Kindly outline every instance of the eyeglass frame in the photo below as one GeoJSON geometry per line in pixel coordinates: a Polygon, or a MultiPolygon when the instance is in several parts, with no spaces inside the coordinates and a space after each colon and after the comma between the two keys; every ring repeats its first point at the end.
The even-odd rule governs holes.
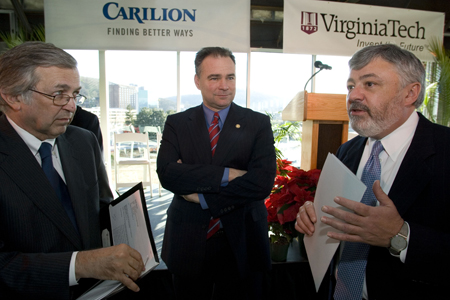
{"type": "Polygon", "coordinates": [[[53,96],[33,89],[27,89],[30,91],[35,92],[42,95],[46,96],[52,99],[54,105],[57,106],[63,106],[67,105],[70,101],[72,99],[74,99],[75,104],[82,104],[84,101],[85,100],[81,101],[80,100],[76,98],[81,97],[85,99],[86,99],[86,96],[79,94],[75,96],[71,96],[67,94],[61,94],[53,96]],[[66,103],[61,105],[62,104],[56,104],[55,102],[55,98],[59,96],[67,96],[69,97],[66,103]]]}

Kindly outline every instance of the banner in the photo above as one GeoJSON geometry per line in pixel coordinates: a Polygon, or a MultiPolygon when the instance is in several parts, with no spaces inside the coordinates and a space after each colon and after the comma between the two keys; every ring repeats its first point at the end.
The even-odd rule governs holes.
{"type": "Polygon", "coordinates": [[[117,0],[113,1],[103,0],[44,0],[46,41],[65,49],[127,50],[168,50],[197,51],[204,46],[219,46],[226,47],[235,52],[248,52],[250,47],[250,0],[183,0],[117,0]]]}
{"type": "Polygon", "coordinates": [[[443,34],[445,18],[445,14],[443,13],[355,4],[305,0],[284,0],[284,24],[283,49],[285,53],[294,53],[324,55],[333,55],[352,56],[356,51],[365,46],[392,43],[412,52],[421,60],[434,60],[426,47],[433,36],[443,41],[443,34]]]}

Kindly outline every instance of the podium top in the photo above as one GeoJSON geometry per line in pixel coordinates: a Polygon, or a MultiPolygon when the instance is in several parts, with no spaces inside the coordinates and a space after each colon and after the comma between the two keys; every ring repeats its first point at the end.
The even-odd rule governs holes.
{"type": "Polygon", "coordinates": [[[307,93],[307,91],[299,91],[282,112],[282,120],[295,121],[318,120],[327,121],[349,121],[346,106],[346,95],[344,94],[307,93]]]}

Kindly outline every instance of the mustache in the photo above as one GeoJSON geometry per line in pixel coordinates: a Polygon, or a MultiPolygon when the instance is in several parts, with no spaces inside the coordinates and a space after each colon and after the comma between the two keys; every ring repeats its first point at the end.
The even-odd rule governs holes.
{"type": "Polygon", "coordinates": [[[361,103],[357,102],[353,102],[351,103],[350,104],[348,110],[359,110],[367,112],[370,115],[371,112],[369,108],[365,105],[361,103]]]}

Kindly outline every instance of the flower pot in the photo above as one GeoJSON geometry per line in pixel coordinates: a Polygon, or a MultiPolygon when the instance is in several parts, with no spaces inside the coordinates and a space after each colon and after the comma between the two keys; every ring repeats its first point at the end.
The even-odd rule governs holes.
{"type": "Polygon", "coordinates": [[[288,241],[285,238],[283,241],[279,241],[272,243],[271,241],[270,245],[270,249],[271,257],[272,261],[277,262],[282,262],[286,261],[287,257],[288,250],[290,245],[288,241]]]}

